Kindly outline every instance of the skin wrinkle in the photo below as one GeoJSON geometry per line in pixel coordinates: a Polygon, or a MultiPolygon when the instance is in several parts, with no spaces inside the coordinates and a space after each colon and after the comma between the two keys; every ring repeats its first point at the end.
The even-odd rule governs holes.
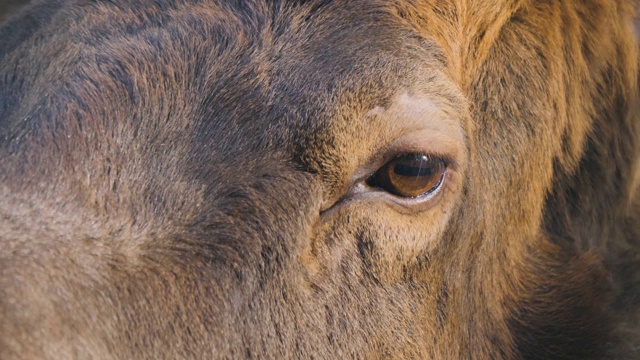
{"type": "Polygon", "coordinates": [[[35,0],[0,27],[0,359],[93,358],[98,359],[197,358],[606,359],[639,358],[640,204],[637,195],[640,142],[636,0],[349,0],[161,0],[61,1],[35,0]],[[432,195],[406,199],[366,186],[366,179],[392,159],[411,152],[446,158],[447,167],[441,188],[432,195]]]}

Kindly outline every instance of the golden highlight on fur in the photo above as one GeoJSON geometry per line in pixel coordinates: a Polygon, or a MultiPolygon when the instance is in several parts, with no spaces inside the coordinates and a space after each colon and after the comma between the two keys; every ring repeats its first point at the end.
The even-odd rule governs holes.
{"type": "Polygon", "coordinates": [[[264,359],[636,359],[640,358],[640,139],[636,2],[631,0],[246,0],[36,0],[8,15],[0,29],[0,359],[150,359],[167,358],[264,359]],[[428,156],[446,167],[440,182],[418,197],[404,196],[370,180],[399,158],[419,159],[428,156]]]}

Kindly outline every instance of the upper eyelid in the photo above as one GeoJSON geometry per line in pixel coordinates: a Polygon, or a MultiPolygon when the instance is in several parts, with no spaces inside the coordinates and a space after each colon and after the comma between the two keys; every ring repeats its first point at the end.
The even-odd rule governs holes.
{"type": "MultiPolygon", "coordinates": [[[[441,160],[444,167],[442,174],[436,185],[439,187],[443,183],[445,175],[448,169],[447,161],[444,157],[434,156],[429,155],[422,153],[409,153],[405,154],[402,154],[392,158],[380,167],[368,177],[366,179],[364,182],[367,186],[371,186],[375,187],[380,188],[385,191],[389,191],[382,187],[370,183],[370,181],[375,181],[379,180],[378,174],[382,171],[388,171],[387,167],[391,165],[393,162],[406,156],[413,156],[417,155],[420,156],[424,155],[441,160]]],[[[413,197],[414,199],[422,195],[420,195],[413,197]]],[[[403,197],[404,196],[393,194],[394,195],[403,197]]]]}
{"type": "Polygon", "coordinates": [[[429,153],[422,151],[407,151],[403,152],[400,152],[388,158],[378,169],[382,168],[391,162],[406,156],[415,156],[413,155],[427,156],[433,158],[441,159],[447,168],[450,164],[454,164],[455,160],[451,156],[435,153],[429,153]]]}
{"type": "Polygon", "coordinates": [[[404,156],[417,155],[425,155],[431,157],[442,159],[446,169],[457,167],[457,162],[452,156],[441,154],[416,150],[418,151],[410,151],[392,152],[391,149],[384,149],[373,157],[374,161],[364,167],[365,171],[364,172],[355,174],[352,182],[354,183],[364,180],[366,180],[373,176],[379,171],[393,161],[404,156]]]}

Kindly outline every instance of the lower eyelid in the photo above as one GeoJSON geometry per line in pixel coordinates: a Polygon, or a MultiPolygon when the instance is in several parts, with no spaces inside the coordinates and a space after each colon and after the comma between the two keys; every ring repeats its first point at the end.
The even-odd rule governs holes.
{"type": "Polygon", "coordinates": [[[336,203],[334,207],[339,207],[341,203],[361,201],[381,202],[396,209],[398,212],[409,215],[426,211],[436,206],[446,190],[446,174],[440,183],[439,187],[431,193],[427,193],[420,196],[411,198],[399,197],[382,190],[369,188],[362,190],[351,195],[336,203]]]}

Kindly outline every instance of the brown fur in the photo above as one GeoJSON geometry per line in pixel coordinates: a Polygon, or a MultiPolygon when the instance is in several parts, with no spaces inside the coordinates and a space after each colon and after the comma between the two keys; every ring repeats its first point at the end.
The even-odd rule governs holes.
{"type": "Polygon", "coordinates": [[[34,2],[0,29],[0,359],[85,358],[234,358],[635,359],[640,357],[640,203],[639,199],[640,123],[638,117],[638,52],[634,29],[635,3],[630,0],[519,1],[515,0],[297,1],[88,1],[34,2]],[[355,184],[394,154],[413,147],[451,158],[443,190],[431,202],[407,206],[383,192],[353,193],[355,184]]]}

